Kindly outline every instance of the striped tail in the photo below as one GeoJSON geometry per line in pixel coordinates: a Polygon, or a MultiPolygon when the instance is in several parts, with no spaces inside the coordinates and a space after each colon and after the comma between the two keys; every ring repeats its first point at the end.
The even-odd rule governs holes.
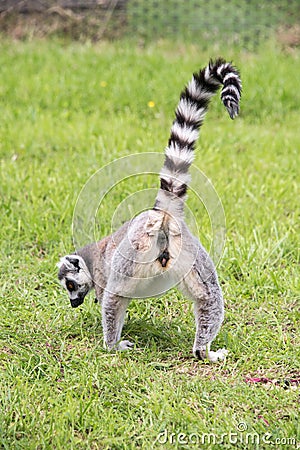
{"type": "Polygon", "coordinates": [[[178,105],[175,113],[176,117],[171,128],[171,133],[167,147],[165,151],[165,159],[163,167],[160,174],[160,188],[156,200],[154,208],[167,211],[175,215],[180,215],[183,211],[184,201],[186,197],[187,186],[190,181],[189,168],[194,158],[194,148],[211,98],[217,91],[222,84],[221,99],[227,110],[232,120],[239,114],[239,104],[242,86],[238,70],[229,63],[220,58],[215,61],[210,61],[207,67],[194,74],[186,88],[182,91],[178,105]]]}

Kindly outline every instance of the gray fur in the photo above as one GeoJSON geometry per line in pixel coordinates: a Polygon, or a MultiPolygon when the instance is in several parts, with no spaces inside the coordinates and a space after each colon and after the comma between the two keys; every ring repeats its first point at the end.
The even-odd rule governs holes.
{"type": "Polygon", "coordinates": [[[170,287],[176,286],[194,302],[196,329],[193,352],[197,358],[207,358],[213,362],[224,359],[227,353],[224,348],[215,352],[210,350],[211,343],[218,333],[224,317],[223,297],[215,268],[208,254],[197,239],[192,235],[184,221],[183,210],[186,190],[190,177],[187,171],[192,161],[195,140],[203,121],[210,97],[215,93],[220,85],[224,84],[222,100],[232,118],[238,113],[241,85],[238,72],[228,63],[220,59],[208,66],[195,75],[181,96],[166,153],[166,160],[160,176],[161,184],[154,208],[140,214],[111,235],[81,249],[74,254],[65,256],[59,263],[59,279],[64,288],[68,290],[71,303],[73,307],[79,306],[88,292],[94,287],[97,299],[102,302],[102,319],[104,344],[107,349],[127,350],[133,347],[132,342],[120,340],[126,309],[132,297],[141,298],[157,296],[167,292],[170,287]]]}

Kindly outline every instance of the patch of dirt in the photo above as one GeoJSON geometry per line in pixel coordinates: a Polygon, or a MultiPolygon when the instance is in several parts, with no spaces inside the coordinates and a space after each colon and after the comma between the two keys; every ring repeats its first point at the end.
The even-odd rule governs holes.
{"type": "Polygon", "coordinates": [[[5,35],[17,40],[22,40],[35,37],[42,38],[49,36],[61,36],[76,40],[89,39],[93,41],[97,41],[103,38],[108,39],[116,39],[121,37],[126,29],[126,11],[122,9],[112,9],[112,10],[100,8],[85,10],[74,11],[70,9],[65,9],[57,6],[48,9],[45,11],[20,12],[15,9],[0,12],[0,32],[5,35]]]}
{"type": "Polygon", "coordinates": [[[277,35],[277,39],[281,45],[282,45],[287,48],[292,48],[299,47],[300,45],[300,24],[296,24],[289,27],[282,27],[278,30],[277,35]]]}

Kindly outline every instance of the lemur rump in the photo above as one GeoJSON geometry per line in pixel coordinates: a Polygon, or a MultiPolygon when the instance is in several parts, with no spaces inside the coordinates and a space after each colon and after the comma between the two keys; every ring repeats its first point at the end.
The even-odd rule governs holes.
{"type": "Polygon", "coordinates": [[[165,160],[160,175],[160,185],[154,206],[151,210],[143,212],[125,224],[115,233],[62,258],[58,265],[59,269],[58,277],[62,285],[68,291],[72,307],[76,307],[82,304],[87,293],[94,287],[97,299],[102,302],[102,321],[105,347],[110,350],[114,349],[123,350],[133,348],[133,343],[120,340],[126,309],[131,298],[159,295],[175,285],[194,301],[196,332],[193,348],[194,355],[198,358],[207,358],[212,361],[222,360],[228,352],[224,348],[214,352],[210,350],[210,345],[220,329],[224,315],[223,297],[214,265],[207,253],[198,240],[190,232],[184,220],[184,204],[188,184],[190,180],[189,169],[194,157],[194,147],[211,98],[222,84],[221,99],[232,119],[238,115],[241,92],[241,81],[237,69],[222,59],[209,62],[208,66],[196,73],[181,94],[167,147],[165,151],[165,160]]]}

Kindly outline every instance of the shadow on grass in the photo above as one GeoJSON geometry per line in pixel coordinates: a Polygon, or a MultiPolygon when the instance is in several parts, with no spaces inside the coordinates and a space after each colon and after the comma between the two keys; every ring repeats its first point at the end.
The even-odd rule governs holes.
{"type": "Polygon", "coordinates": [[[161,320],[156,319],[155,322],[153,320],[137,319],[130,319],[125,325],[123,331],[123,338],[131,340],[139,346],[146,348],[147,347],[156,347],[157,350],[162,351],[167,351],[176,349],[181,350],[188,345],[191,346],[191,341],[193,338],[185,327],[181,328],[178,323],[173,321],[171,322],[161,319],[161,320]]]}
{"type": "MultiPolygon", "coordinates": [[[[122,333],[122,339],[131,341],[135,343],[137,347],[155,349],[162,352],[169,351],[181,351],[187,348],[191,348],[194,336],[194,331],[191,331],[186,324],[181,324],[178,319],[174,320],[168,320],[163,318],[127,318],[122,333]]],[[[102,342],[103,337],[100,312],[95,314],[95,311],[83,310],[82,316],[74,315],[74,322],[70,325],[65,330],[61,330],[65,336],[67,340],[98,340],[102,342]]]]}

